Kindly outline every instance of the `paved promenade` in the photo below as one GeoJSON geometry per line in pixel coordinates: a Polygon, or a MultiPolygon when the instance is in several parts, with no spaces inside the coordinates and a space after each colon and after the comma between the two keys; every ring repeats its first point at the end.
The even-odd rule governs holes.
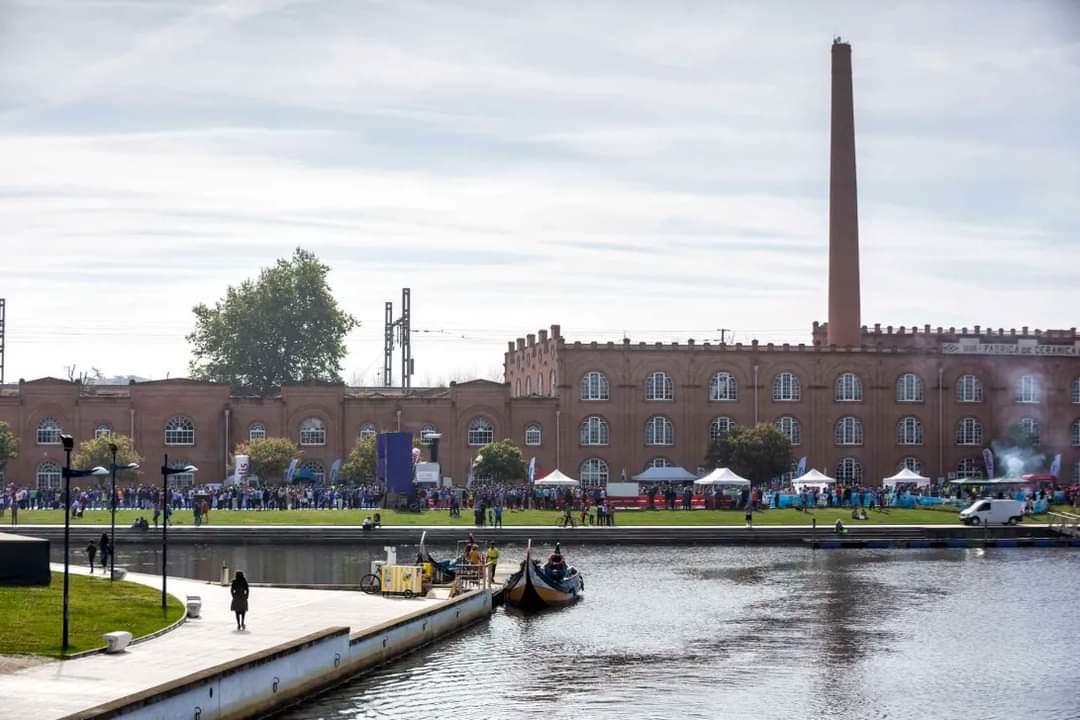
{"type": "MultiPolygon", "coordinates": [[[[168,590],[177,596],[198,595],[203,599],[201,618],[188,620],[178,628],[150,641],[131,646],[122,655],[99,654],[67,661],[55,661],[0,676],[0,717],[24,720],[57,718],[164,683],[203,669],[257,652],[332,626],[349,626],[354,633],[444,601],[429,599],[396,599],[344,591],[252,587],[246,632],[236,632],[228,587],[180,578],[169,578],[168,590]]],[[[126,579],[160,588],[160,576],[129,573],[126,579]]],[[[85,574],[87,569],[79,566],[72,571],[85,574]]],[[[53,570],[62,570],[62,565],[53,564],[53,570]]]]}

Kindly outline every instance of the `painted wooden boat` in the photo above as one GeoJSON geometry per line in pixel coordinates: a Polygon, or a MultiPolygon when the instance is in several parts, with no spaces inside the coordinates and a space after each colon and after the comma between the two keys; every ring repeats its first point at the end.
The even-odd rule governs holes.
{"type": "MultiPolygon", "coordinates": [[[[505,583],[503,595],[505,603],[527,610],[536,610],[567,605],[572,603],[583,596],[584,584],[582,575],[573,566],[567,566],[564,574],[560,577],[531,557],[531,540],[525,556],[518,571],[511,575],[505,583]]],[[[560,550],[557,544],[556,553],[560,550]]]]}

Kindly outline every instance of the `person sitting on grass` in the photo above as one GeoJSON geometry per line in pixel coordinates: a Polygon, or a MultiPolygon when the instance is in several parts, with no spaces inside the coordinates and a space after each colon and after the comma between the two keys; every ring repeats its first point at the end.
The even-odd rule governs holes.
{"type": "Polygon", "coordinates": [[[841,520],[838,518],[835,523],[833,532],[837,535],[847,535],[847,530],[844,526],[841,520]]]}
{"type": "Polygon", "coordinates": [[[363,520],[362,525],[362,531],[368,532],[373,529],[373,524],[370,515],[363,520]]]}

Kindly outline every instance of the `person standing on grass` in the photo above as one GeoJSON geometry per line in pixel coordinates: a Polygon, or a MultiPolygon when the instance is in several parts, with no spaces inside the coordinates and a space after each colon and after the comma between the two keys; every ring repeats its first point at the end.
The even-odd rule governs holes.
{"type": "Polygon", "coordinates": [[[93,574],[94,570],[94,561],[97,554],[97,547],[92,540],[86,547],[86,552],[88,557],[90,569],[90,573],[93,574]]]}
{"type": "Polygon", "coordinates": [[[230,591],[232,598],[230,609],[235,613],[238,631],[246,629],[246,614],[248,611],[248,600],[250,592],[248,583],[242,571],[237,571],[230,587],[230,591]]]}
{"type": "Polygon", "coordinates": [[[496,504],[494,508],[494,527],[498,528],[502,528],[502,516],[503,510],[502,503],[496,500],[496,504]]]}
{"type": "Polygon", "coordinates": [[[100,554],[100,563],[102,567],[103,573],[108,573],[109,563],[113,550],[107,533],[103,533],[99,542],[100,554]]]}

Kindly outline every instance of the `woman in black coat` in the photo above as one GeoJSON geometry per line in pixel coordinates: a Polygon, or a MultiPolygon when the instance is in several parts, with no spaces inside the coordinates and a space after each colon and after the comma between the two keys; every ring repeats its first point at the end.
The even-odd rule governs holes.
{"type": "Polygon", "coordinates": [[[242,571],[237,571],[235,578],[232,582],[230,590],[232,598],[231,609],[236,614],[237,626],[238,630],[246,629],[245,618],[248,608],[249,587],[246,579],[242,571]]]}

